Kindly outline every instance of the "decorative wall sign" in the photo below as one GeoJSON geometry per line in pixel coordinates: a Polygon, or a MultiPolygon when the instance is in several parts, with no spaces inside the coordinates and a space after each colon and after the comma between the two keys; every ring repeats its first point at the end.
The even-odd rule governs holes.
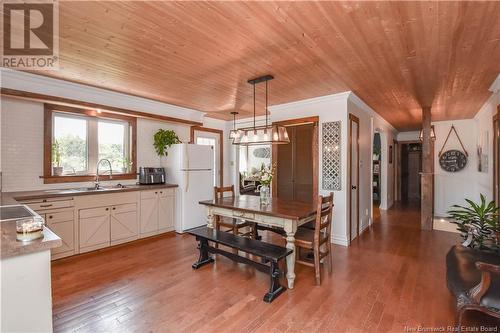
{"type": "Polygon", "coordinates": [[[337,121],[333,122],[322,123],[322,188],[325,190],[334,190],[338,191],[341,190],[341,121],[337,121]]]}
{"type": "Polygon", "coordinates": [[[467,156],[462,152],[458,150],[448,150],[441,154],[439,161],[440,165],[442,169],[448,172],[456,172],[462,170],[466,166],[467,162],[467,156]]]}

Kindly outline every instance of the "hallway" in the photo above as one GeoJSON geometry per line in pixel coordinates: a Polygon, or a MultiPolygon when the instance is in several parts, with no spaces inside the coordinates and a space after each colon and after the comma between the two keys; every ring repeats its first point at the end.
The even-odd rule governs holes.
{"type": "MultiPolygon", "coordinates": [[[[311,268],[298,265],[296,289],[286,292],[270,305],[261,301],[267,287],[268,277],[247,266],[235,264],[224,258],[217,258],[217,264],[193,271],[190,265],[197,259],[196,243],[190,236],[172,234],[109,249],[53,263],[54,331],[104,332],[142,331],[159,332],[271,332],[275,331],[332,332],[403,332],[406,328],[453,326],[454,316],[454,299],[446,288],[444,258],[449,248],[458,242],[458,235],[437,231],[420,231],[418,207],[398,205],[393,209],[381,212],[381,217],[354,242],[351,247],[334,246],[334,263],[332,276],[324,272],[322,286],[314,287],[314,275],[311,268]]],[[[263,237],[276,242],[282,242],[281,238],[266,233],[263,237]]],[[[484,317],[475,320],[485,321],[484,317]]]]}

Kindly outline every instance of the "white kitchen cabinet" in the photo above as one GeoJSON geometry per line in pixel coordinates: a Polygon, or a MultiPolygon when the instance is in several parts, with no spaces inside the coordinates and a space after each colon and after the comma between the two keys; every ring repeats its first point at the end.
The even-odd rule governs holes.
{"type": "Polygon", "coordinates": [[[110,207],[98,207],[100,208],[83,209],[79,210],[79,243],[80,253],[86,252],[110,246],[110,222],[111,216],[110,211],[110,207]]]}
{"type": "Polygon", "coordinates": [[[174,189],[162,189],[160,190],[142,191],[141,194],[140,225],[140,237],[146,237],[160,233],[174,230],[175,206],[175,193],[174,189]]]}
{"type": "Polygon", "coordinates": [[[44,218],[46,225],[61,238],[63,246],[51,249],[51,255],[52,259],[57,259],[73,255],[78,253],[77,239],[78,239],[77,229],[75,226],[75,218],[74,201],[72,197],[59,197],[55,198],[39,199],[21,201],[20,203],[28,205],[32,209],[37,212],[40,216],[44,218]]]}
{"type": "Polygon", "coordinates": [[[173,191],[159,191],[158,196],[159,194],[158,217],[158,227],[160,232],[166,231],[170,231],[174,229],[175,207],[175,195],[173,191]]]}
{"type": "Polygon", "coordinates": [[[134,204],[128,204],[116,205],[111,207],[111,224],[110,229],[111,241],[111,245],[113,245],[137,239],[138,235],[138,219],[137,204],[133,203],[134,204]]]}
{"type": "Polygon", "coordinates": [[[60,247],[54,248],[51,250],[52,258],[56,259],[75,254],[75,231],[74,214],[74,210],[70,209],[72,210],[47,212],[44,217],[47,225],[50,229],[58,235],[62,240],[62,246],[60,247]]]}

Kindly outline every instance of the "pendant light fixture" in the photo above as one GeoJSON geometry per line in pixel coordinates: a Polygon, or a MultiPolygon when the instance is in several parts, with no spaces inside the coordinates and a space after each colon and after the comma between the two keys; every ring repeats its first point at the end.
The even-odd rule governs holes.
{"type": "Polygon", "coordinates": [[[253,88],[253,127],[249,127],[236,130],[233,140],[233,144],[246,146],[255,145],[284,144],[288,144],[290,142],[287,131],[285,126],[272,124],[268,124],[268,81],[273,79],[273,76],[269,75],[265,75],[254,79],[248,80],[248,83],[252,84],[253,88]],[[265,126],[256,126],[256,84],[260,83],[265,81],[265,126]]]}
{"type": "Polygon", "coordinates": [[[229,139],[233,139],[233,140],[239,135],[239,131],[236,128],[236,115],[240,114],[239,113],[234,111],[230,113],[233,115],[233,128],[230,132],[229,135],[229,139]]]}

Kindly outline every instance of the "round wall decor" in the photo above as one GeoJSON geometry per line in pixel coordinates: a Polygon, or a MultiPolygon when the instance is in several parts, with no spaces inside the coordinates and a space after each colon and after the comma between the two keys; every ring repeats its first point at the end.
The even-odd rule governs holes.
{"type": "Polygon", "coordinates": [[[442,153],[439,159],[439,162],[442,169],[448,172],[457,172],[461,170],[466,166],[467,162],[467,156],[462,152],[458,150],[449,150],[442,153]]]}

